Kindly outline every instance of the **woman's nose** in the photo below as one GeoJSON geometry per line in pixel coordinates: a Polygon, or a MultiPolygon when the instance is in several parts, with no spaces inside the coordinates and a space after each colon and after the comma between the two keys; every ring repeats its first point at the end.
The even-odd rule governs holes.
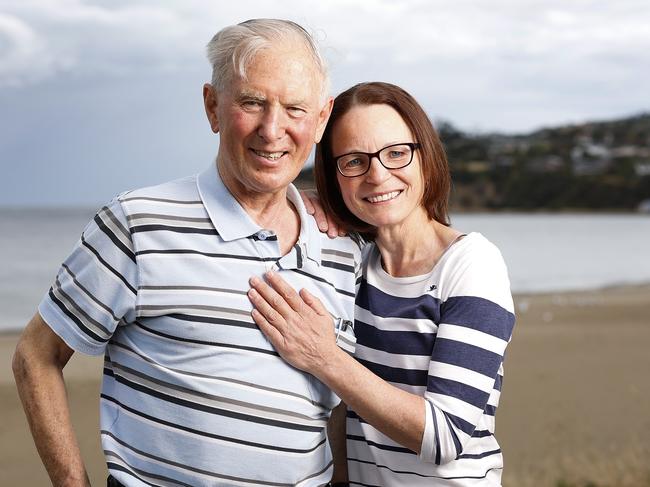
{"type": "Polygon", "coordinates": [[[369,161],[370,166],[368,170],[364,176],[365,176],[366,181],[372,184],[377,184],[381,183],[390,177],[391,173],[389,169],[385,168],[377,156],[371,158],[370,163],[369,161]]]}

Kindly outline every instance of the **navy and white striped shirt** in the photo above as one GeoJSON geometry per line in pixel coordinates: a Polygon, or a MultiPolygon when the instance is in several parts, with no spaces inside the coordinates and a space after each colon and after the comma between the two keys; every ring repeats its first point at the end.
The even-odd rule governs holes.
{"type": "Polygon", "coordinates": [[[247,293],[250,277],[274,268],[297,289],[304,287],[319,297],[334,317],[353,320],[355,290],[362,256],[358,245],[348,238],[331,239],[319,232],[312,217],[308,215],[294,186],[287,193],[300,215],[301,227],[298,242],[288,254],[281,257],[276,235],[254,223],[223,184],[214,165],[201,175],[123,194],[101,210],[87,226],[73,252],[64,263],[53,286],[38,308],[43,319],[72,349],[89,354],[106,354],[101,397],[101,439],[110,473],[127,486],[170,485],[312,486],[325,484],[331,476],[331,455],[324,430],[331,410],[340,400],[318,380],[284,363],[253,321],[247,293]]]}
{"type": "Polygon", "coordinates": [[[375,486],[499,486],[503,461],[501,451],[494,435],[494,417],[500,394],[503,375],[503,356],[514,326],[513,305],[506,268],[499,250],[480,234],[472,233],[451,245],[428,275],[394,278],[382,269],[379,251],[374,244],[366,248],[362,280],[356,301],[355,333],[357,338],[355,356],[359,362],[392,385],[426,398],[426,424],[419,456],[390,439],[349,410],[347,424],[347,439],[349,478],[352,485],[375,486]]]}

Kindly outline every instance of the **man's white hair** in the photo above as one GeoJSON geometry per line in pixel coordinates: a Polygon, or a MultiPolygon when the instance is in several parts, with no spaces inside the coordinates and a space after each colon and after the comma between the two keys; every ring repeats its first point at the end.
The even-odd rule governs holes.
{"type": "Polygon", "coordinates": [[[323,101],[329,93],[330,87],[329,75],[326,63],[313,36],[297,23],[291,21],[278,19],[251,19],[238,24],[226,27],[217,33],[207,45],[207,56],[212,66],[212,85],[218,91],[224,90],[233,80],[236,75],[245,81],[247,68],[257,54],[262,50],[270,47],[275,44],[302,44],[311,58],[321,77],[321,97],[323,101]]]}

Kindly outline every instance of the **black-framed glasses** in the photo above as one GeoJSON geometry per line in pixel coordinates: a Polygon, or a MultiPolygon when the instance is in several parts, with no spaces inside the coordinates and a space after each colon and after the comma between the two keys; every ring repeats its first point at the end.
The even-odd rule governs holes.
{"type": "Polygon", "coordinates": [[[351,152],[334,158],[336,162],[339,173],[345,177],[355,177],[363,175],[369,170],[372,158],[377,157],[380,163],[387,169],[399,169],[407,166],[412,162],[414,151],[420,147],[420,143],[400,143],[387,146],[373,153],[359,152],[351,152]]]}

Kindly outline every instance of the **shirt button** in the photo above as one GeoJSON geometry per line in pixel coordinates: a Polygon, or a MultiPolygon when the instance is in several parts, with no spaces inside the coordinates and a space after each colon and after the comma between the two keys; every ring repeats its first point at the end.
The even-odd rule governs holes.
{"type": "Polygon", "coordinates": [[[270,233],[267,231],[263,230],[259,232],[258,231],[257,235],[259,239],[260,240],[264,241],[265,240],[270,236],[270,233]]]}

